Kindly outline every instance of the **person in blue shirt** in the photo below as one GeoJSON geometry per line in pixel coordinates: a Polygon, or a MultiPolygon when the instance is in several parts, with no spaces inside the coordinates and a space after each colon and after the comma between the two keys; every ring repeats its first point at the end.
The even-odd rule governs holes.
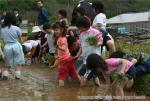
{"type": "Polygon", "coordinates": [[[16,26],[16,18],[14,14],[15,13],[10,12],[8,13],[6,13],[6,15],[4,19],[4,23],[2,24],[1,35],[2,40],[3,38],[4,46],[4,50],[5,62],[5,66],[8,67],[8,70],[3,71],[2,76],[2,77],[7,78],[8,78],[9,74],[9,72],[8,71],[10,71],[12,67],[16,67],[15,75],[16,79],[19,79],[21,75],[21,70],[20,72],[21,67],[24,63],[24,56],[22,46],[19,41],[21,40],[21,34],[22,36],[21,30],[20,28],[16,26]]]}
{"type": "Polygon", "coordinates": [[[38,22],[39,27],[40,25],[44,25],[44,24],[49,22],[48,10],[44,7],[44,3],[43,0],[38,0],[37,3],[37,5],[39,9],[38,22]]]}

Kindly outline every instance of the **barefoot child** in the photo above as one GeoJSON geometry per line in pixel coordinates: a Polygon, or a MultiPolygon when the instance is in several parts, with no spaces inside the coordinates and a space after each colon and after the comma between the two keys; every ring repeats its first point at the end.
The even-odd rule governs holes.
{"type": "Polygon", "coordinates": [[[91,70],[91,71],[95,73],[98,72],[96,71],[101,72],[105,79],[106,83],[106,85],[104,93],[105,96],[109,94],[111,85],[114,90],[115,94],[115,96],[120,96],[122,101],[124,99],[123,96],[124,98],[124,93],[123,89],[125,85],[131,84],[132,80],[127,81],[126,79],[125,83],[124,81],[122,85],[118,86],[117,87],[112,84],[117,84],[113,82],[117,80],[114,79],[111,79],[114,73],[118,73],[118,75],[123,76],[125,76],[125,74],[129,69],[130,68],[134,65],[136,61],[135,60],[130,62],[130,61],[120,58],[117,58],[112,55],[112,57],[109,57],[111,58],[105,60],[100,56],[96,54],[90,54],[87,59],[87,68],[91,70]]]}
{"type": "MultiPolygon", "coordinates": [[[[47,52],[51,54],[50,55],[54,57],[54,56],[56,53],[56,48],[54,44],[55,36],[54,37],[54,32],[52,28],[51,24],[45,24],[43,27],[44,32],[45,30],[46,35],[44,36],[48,39],[47,40],[42,46],[42,47],[46,47],[48,44],[49,51],[47,52]]],[[[49,66],[52,65],[54,64],[50,64],[49,62],[49,66]]]]}
{"type": "Polygon", "coordinates": [[[81,42],[78,40],[77,39],[75,36],[70,35],[67,37],[68,47],[71,54],[71,57],[72,55],[75,61],[77,72],[81,64],[82,65],[83,64],[83,60],[78,57],[81,55],[82,51],[81,46],[81,42]]]}
{"type": "MultiPolygon", "coordinates": [[[[56,60],[60,62],[57,63],[58,67],[58,74],[59,86],[64,86],[64,80],[66,80],[66,77],[69,76],[73,77],[77,79],[78,78],[75,68],[74,60],[73,60],[72,56],[71,56],[69,51],[68,46],[66,35],[66,28],[65,24],[58,22],[56,22],[53,26],[55,37],[56,35],[56,41],[57,51],[57,55],[58,55],[56,60]]],[[[56,65],[55,63],[54,65],[56,65]]]]}
{"type": "Polygon", "coordinates": [[[26,59],[25,63],[26,61],[26,64],[31,65],[31,61],[33,56],[35,53],[36,49],[38,46],[39,45],[37,41],[33,40],[28,40],[24,42],[23,41],[22,48],[23,46],[23,51],[26,59]]]}

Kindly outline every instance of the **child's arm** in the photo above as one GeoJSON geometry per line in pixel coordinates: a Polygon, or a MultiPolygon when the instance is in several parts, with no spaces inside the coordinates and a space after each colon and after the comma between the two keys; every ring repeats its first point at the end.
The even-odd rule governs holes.
{"type": "Polygon", "coordinates": [[[63,50],[61,51],[66,51],[67,47],[66,45],[60,45],[62,46],[58,45],[58,49],[63,50]]]}
{"type": "Polygon", "coordinates": [[[121,64],[121,68],[119,72],[119,73],[124,74],[125,72],[126,66],[127,68],[126,60],[124,59],[120,59],[121,64]]]}
{"type": "Polygon", "coordinates": [[[47,40],[41,47],[45,47],[47,44],[48,46],[48,44],[47,40]]]}
{"type": "Polygon", "coordinates": [[[100,32],[95,35],[98,41],[97,45],[99,46],[103,44],[103,40],[102,33],[100,32]]]}
{"type": "Polygon", "coordinates": [[[131,61],[133,64],[134,66],[137,62],[137,59],[133,58],[131,61]]]}
{"type": "Polygon", "coordinates": [[[78,52],[76,56],[73,58],[76,59],[80,56],[82,52],[82,48],[80,47],[78,52]]]}

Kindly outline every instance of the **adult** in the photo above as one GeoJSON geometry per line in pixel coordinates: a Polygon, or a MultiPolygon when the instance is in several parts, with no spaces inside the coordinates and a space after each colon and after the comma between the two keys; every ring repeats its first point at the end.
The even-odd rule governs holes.
{"type": "Polygon", "coordinates": [[[22,24],[22,19],[20,15],[19,14],[19,10],[16,8],[14,8],[13,11],[16,17],[16,22],[17,26],[20,26],[21,22],[22,24]]]}
{"type": "Polygon", "coordinates": [[[102,48],[102,52],[105,51],[105,47],[103,46],[106,46],[107,50],[109,50],[111,52],[117,51],[116,50],[113,38],[112,37],[106,30],[106,18],[107,20],[106,16],[104,6],[102,2],[98,0],[94,0],[92,4],[93,9],[95,16],[95,17],[93,21],[92,26],[93,27],[97,29],[103,33],[103,44],[101,50],[102,48]]]}
{"type": "Polygon", "coordinates": [[[98,29],[102,29],[106,30],[106,17],[105,13],[104,6],[101,1],[97,0],[94,0],[92,4],[93,9],[95,16],[95,18],[94,18],[92,26],[98,29]]]}
{"type": "Polygon", "coordinates": [[[49,22],[48,10],[44,7],[44,3],[43,0],[38,0],[37,3],[37,5],[39,9],[38,22],[38,24],[39,26],[44,24],[48,22],[49,22]]]}
{"type": "Polygon", "coordinates": [[[88,2],[84,0],[76,0],[77,4],[74,8],[73,11],[72,16],[71,25],[75,25],[76,24],[76,20],[78,16],[77,14],[77,10],[79,6],[80,7],[84,9],[85,16],[88,16],[89,17],[91,21],[93,21],[94,15],[94,14],[91,3],[88,2]]]}
{"type": "MultiPolygon", "coordinates": [[[[5,64],[8,68],[8,70],[12,67],[16,67],[16,70],[15,75],[17,79],[19,79],[21,74],[21,73],[20,69],[22,64],[24,64],[24,56],[22,47],[20,43],[19,42],[20,38],[21,40],[21,30],[20,28],[16,26],[16,18],[14,14],[15,13],[7,13],[5,17],[4,22],[2,26],[1,32],[1,36],[4,42],[4,50],[5,60],[5,64]]],[[[1,74],[4,75],[2,76],[7,78],[9,76],[9,72],[6,70],[1,74]]]]}

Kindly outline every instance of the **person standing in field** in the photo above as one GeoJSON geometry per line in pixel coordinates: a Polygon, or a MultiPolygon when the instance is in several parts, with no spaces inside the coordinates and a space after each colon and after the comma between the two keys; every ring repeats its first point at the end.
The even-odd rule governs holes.
{"type": "Polygon", "coordinates": [[[58,70],[58,74],[59,86],[64,86],[64,83],[66,82],[64,82],[68,76],[73,77],[73,78],[78,79],[78,77],[75,67],[74,60],[70,53],[68,48],[68,44],[66,36],[66,28],[65,24],[60,22],[56,22],[53,26],[55,37],[56,35],[56,39],[55,42],[56,40],[57,53],[57,57],[55,61],[54,66],[57,66],[58,70]]]}
{"type": "Polygon", "coordinates": [[[38,0],[37,3],[37,5],[39,9],[38,22],[39,27],[40,25],[44,25],[44,24],[49,22],[48,10],[44,7],[44,3],[43,0],[38,0]]]}
{"type": "Polygon", "coordinates": [[[21,38],[22,32],[21,34],[21,30],[20,28],[16,26],[16,18],[14,14],[10,12],[6,14],[3,25],[2,26],[1,32],[1,36],[4,42],[4,50],[5,60],[5,64],[7,68],[7,69],[3,71],[2,76],[2,77],[7,78],[8,78],[9,74],[8,69],[9,71],[12,67],[16,67],[15,75],[16,79],[20,79],[21,73],[20,69],[21,69],[22,64],[24,64],[25,63],[24,58],[23,50],[21,44],[19,42],[21,38]]]}
{"type": "Polygon", "coordinates": [[[102,31],[103,36],[102,34],[103,38],[103,43],[101,49],[102,49],[101,52],[104,52],[105,55],[106,48],[111,54],[111,52],[115,52],[116,50],[115,43],[113,38],[109,33],[108,31],[107,33],[106,26],[106,19],[107,21],[105,10],[103,3],[99,0],[94,0],[92,4],[93,9],[95,16],[94,21],[93,19],[92,27],[98,29],[101,33],[102,31]]]}

